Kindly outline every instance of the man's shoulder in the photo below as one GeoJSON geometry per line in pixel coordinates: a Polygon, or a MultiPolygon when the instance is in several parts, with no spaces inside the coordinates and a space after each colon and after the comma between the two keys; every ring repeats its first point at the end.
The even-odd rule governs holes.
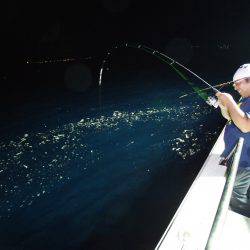
{"type": "Polygon", "coordinates": [[[241,103],[250,103],[250,97],[245,97],[243,98],[242,98],[238,101],[241,103]]]}
{"type": "Polygon", "coordinates": [[[248,98],[242,98],[244,99],[240,100],[239,105],[240,103],[240,107],[243,111],[247,112],[250,112],[250,97],[246,97],[248,98]]]}

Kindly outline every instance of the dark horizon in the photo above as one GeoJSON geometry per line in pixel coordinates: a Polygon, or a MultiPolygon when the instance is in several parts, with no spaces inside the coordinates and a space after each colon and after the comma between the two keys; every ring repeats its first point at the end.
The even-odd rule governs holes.
{"type": "Polygon", "coordinates": [[[176,38],[185,38],[189,40],[194,44],[200,43],[210,45],[217,42],[234,44],[234,46],[245,46],[249,40],[247,36],[249,19],[248,11],[250,8],[249,2],[243,1],[237,6],[233,1],[223,1],[218,3],[217,1],[186,1],[182,3],[171,1],[147,2],[128,0],[113,1],[109,0],[103,0],[101,1],[88,1],[87,3],[75,4],[34,2],[35,3],[21,3],[17,1],[13,1],[5,4],[2,8],[3,12],[2,20],[3,40],[5,44],[4,50],[7,54],[23,58],[33,56],[61,56],[82,54],[80,56],[88,56],[99,52],[115,44],[126,41],[131,42],[139,42],[159,48],[165,47],[167,42],[176,38]]]}
{"type": "MultiPolygon", "coordinates": [[[[98,85],[98,72],[107,49],[126,42],[143,44],[166,54],[183,63],[199,74],[208,79],[215,74],[226,81],[231,79],[232,72],[241,64],[249,62],[250,54],[249,44],[250,40],[248,26],[250,17],[248,13],[250,6],[249,1],[241,1],[240,6],[231,1],[222,1],[218,3],[214,0],[201,2],[193,0],[182,3],[174,1],[163,1],[147,2],[131,0],[97,0],[71,4],[53,2],[53,3],[44,2],[22,3],[15,0],[1,5],[3,13],[1,17],[2,31],[2,59],[4,63],[1,70],[1,80],[2,84],[1,101],[10,103],[14,101],[20,92],[28,92],[37,91],[41,86],[59,88],[64,87],[65,74],[68,68],[77,64],[83,64],[88,67],[91,72],[93,85],[98,85]],[[77,61],[42,64],[32,64],[27,62],[43,60],[59,60],[72,57],[77,61]],[[81,58],[90,58],[86,60],[81,58]]],[[[116,58],[113,66],[120,67],[121,71],[127,71],[129,66],[135,70],[143,69],[147,70],[151,69],[162,70],[161,64],[148,55],[135,51],[121,51],[116,58]]]]}

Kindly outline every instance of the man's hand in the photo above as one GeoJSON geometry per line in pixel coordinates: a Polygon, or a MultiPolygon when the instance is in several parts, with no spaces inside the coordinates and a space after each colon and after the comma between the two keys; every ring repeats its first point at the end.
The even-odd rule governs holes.
{"type": "Polygon", "coordinates": [[[218,99],[220,104],[227,108],[228,108],[229,105],[235,103],[234,99],[233,98],[230,94],[221,92],[217,92],[219,93],[216,93],[216,95],[218,99]]]}
{"type": "Polygon", "coordinates": [[[250,132],[250,120],[245,114],[238,106],[231,95],[227,93],[223,93],[219,92],[215,94],[217,96],[219,101],[219,105],[223,105],[222,106],[227,109],[229,117],[238,128],[244,133],[250,132]]]}

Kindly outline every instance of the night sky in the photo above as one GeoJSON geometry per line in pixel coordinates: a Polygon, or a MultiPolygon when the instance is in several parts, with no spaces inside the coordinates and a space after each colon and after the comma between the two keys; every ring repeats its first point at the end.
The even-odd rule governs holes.
{"type": "MultiPolygon", "coordinates": [[[[205,1],[192,0],[186,1],[169,1],[101,0],[68,2],[50,1],[40,1],[22,2],[15,0],[1,3],[1,24],[2,59],[3,65],[1,69],[2,92],[1,99],[13,99],[8,96],[13,94],[16,89],[20,90],[24,86],[28,84],[27,78],[38,69],[23,67],[27,60],[35,60],[69,58],[82,58],[91,57],[95,60],[90,67],[94,76],[97,76],[101,63],[107,49],[125,42],[142,44],[166,53],[190,67],[189,52],[186,47],[199,47],[193,61],[200,67],[198,72],[208,76],[207,68],[212,67],[211,72],[222,72],[222,66],[228,70],[225,75],[231,74],[240,64],[248,62],[250,57],[250,28],[249,1],[243,0],[237,2],[224,0],[219,2],[215,0],[205,1]],[[218,47],[229,46],[229,50],[218,50],[218,47]],[[11,84],[6,82],[12,78],[11,84]]],[[[120,57],[131,66],[131,57],[125,58],[124,54],[120,57]]],[[[32,84],[28,87],[36,89],[36,85],[32,84]]],[[[192,69],[197,70],[196,66],[190,65],[192,69]]],[[[153,62],[148,61],[150,68],[153,62]]],[[[141,59],[140,64],[147,60],[141,59]]],[[[61,73],[65,69],[58,69],[61,73]]],[[[133,59],[138,57],[135,53],[133,59]]],[[[43,75],[49,75],[43,71],[43,75]]]]}
{"type": "Polygon", "coordinates": [[[239,44],[248,38],[250,18],[249,12],[250,4],[248,0],[234,1],[217,1],[213,0],[207,1],[190,0],[186,1],[165,1],[105,0],[56,2],[32,1],[28,3],[15,0],[1,5],[1,17],[4,51],[9,55],[20,57],[54,55],[75,55],[79,53],[85,56],[97,52],[118,42],[129,41],[143,42],[156,47],[162,47],[170,38],[183,37],[190,39],[193,43],[209,43],[217,41],[232,42],[239,44]]]}

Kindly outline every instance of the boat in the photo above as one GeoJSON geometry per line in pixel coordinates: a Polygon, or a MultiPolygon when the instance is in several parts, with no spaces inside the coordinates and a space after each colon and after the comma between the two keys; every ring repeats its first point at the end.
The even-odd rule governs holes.
{"type": "Polygon", "coordinates": [[[228,173],[227,167],[221,164],[221,154],[225,148],[225,144],[223,139],[224,133],[223,129],[197,176],[192,184],[155,248],[155,250],[210,250],[245,250],[250,249],[250,218],[234,212],[230,209],[229,204],[237,169],[243,142],[243,139],[239,142],[231,168],[231,173],[228,173]]]}

